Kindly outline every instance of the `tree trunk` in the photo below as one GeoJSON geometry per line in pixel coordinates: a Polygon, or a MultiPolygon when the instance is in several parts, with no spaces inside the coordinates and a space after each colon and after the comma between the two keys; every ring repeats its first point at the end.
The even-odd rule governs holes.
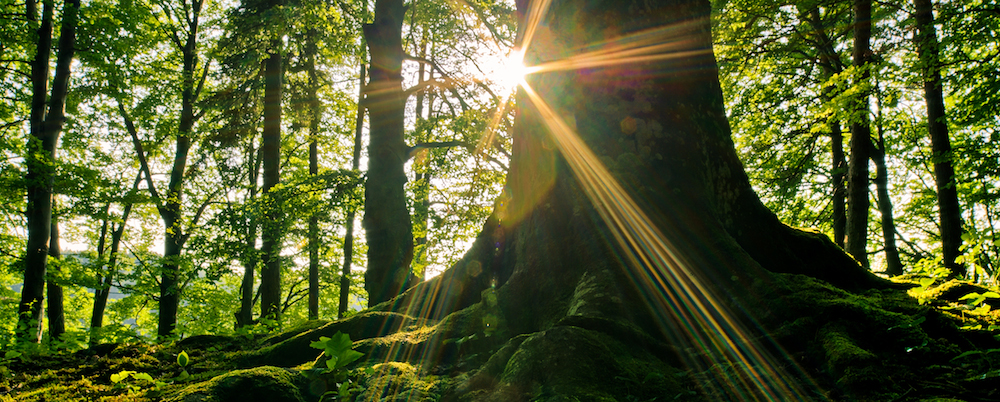
{"type": "Polygon", "coordinates": [[[886,258],[886,273],[891,276],[903,275],[903,265],[900,259],[899,252],[895,243],[895,227],[893,215],[893,209],[888,190],[888,171],[886,166],[884,141],[880,138],[879,141],[880,145],[873,151],[873,160],[876,166],[876,177],[875,179],[878,197],[878,205],[881,216],[881,227],[883,234],[885,258],[886,258]]]}
{"type": "MultiPolygon", "coordinates": [[[[50,2],[44,2],[42,20],[39,25],[35,59],[32,63],[32,100],[30,116],[30,135],[25,154],[27,193],[26,221],[28,236],[26,243],[25,270],[18,312],[18,336],[19,341],[39,342],[41,338],[42,305],[47,263],[52,211],[52,199],[55,168],[56,148],[65,118],[64,109],[68,88],[75,43],[75,31],[80,4],[79,0],[67,0],[64,5],[55,73],[50,95],[48,89],[49,72],[48,68],[52,42],[52,7],[50,2]]],[[[27,6],[28,18],[35,19],[34,2],[29,0],[27,6]]]]}
{"type": "Polygon", "coordinates": [[[871,156],[871,129],[869,123],[868,89],[870,73],[868,67],[871,57],[870,41],[872,0],[854,0],[854,40],[853,59],[854,65],[861,69],[854,85],[860,88],[859,94],[854,98],[851,107],[852,116],[851,125],[850,157],[847,181],[848,203],[846,231],[846,250],[865,267],[869,266],[867,252],[867,238],[869,206],[869,170],[868,163],[871,156]]]}
{"type": "MultiPolygon", "coordinates": [[[[194,125],[196,118],[194,109],[201,87],[196,85],[195,73],[198,61],[197,40],[202,2],[196,1],[192,3],[191,16],[185,15],[188,27],[186,40],[181,51],[183,60],[182,71],[181,105],[175,153],[165,198],[160,200],[159,213],[164,223],[165,231],[164,254],[159,288],[160,292],[157,335],[162,340],[172,335],[175,330],[181,290],[179,281],[182,252],[188,235],[184,233],[183,214],[184,182],[194,125]]],[[[156,191],[152,181],[147,168],[147,181],[151,192],[156,191]]]]}
{"type": "MultiPolygon", "coordinates": [[[[847,164],[844,153],[842,128],[839,118],[834,115],[827,121],[830,128],[831,154],[832,200],[832,222],[834,234],[834,242],[841,247],[845,247],[845,238],[847,222],[846,209],[846,196],[845,179],[847,171],[847,164]]],[[[822,18],[818,7],[814,7],[805,12],[800,9],[800,14],[804,16],[812,27],[822,72],[821,78],[826,82],[837,74],[843,72],[843,64],[833,42],[828,33],[828,29],[822,18]]],[[[834,86],[824,88],[821,98],[824,102],[831,103],[836,94],[834,86]]]]}
{"type": "MultiPolygon", "coordinates": [[[[345,224],[345,234],[343,248],[344,261],[341,272],[338,311],[338,319],[343,318],[348,310],[350,301],[351,273],[351,268],[353,260],[354,244],[354,222],[356,218],[356,208],[350,205],[345,224]]],[[[365,63],[366,56],[362,53],[359,74],[359,90],[353,151],[352,156],[352,171],[359,171],[360,161],[365,110],[366,75],[367,71],[365,63]]],[[[362,13],[367,15],[367,2],[363,2],[364,6],[362,13]]]]}
{"type": "MultiPolygon", "coordinates": [[[[309,78],[309,97],[310,116],[309,171],[314,178],[318,173],[318,141],[320,121],[322,117],[322,106],[318,97],[319,81],[315,63],[315,58],[318,51],[315,44],[315,38],[318,34],[315,30],[311,30],[307,37],[307,56],[306,67],[309,78]]],[[[308,319],[319,319],[319,250],[320,246],[319,219],[318,214],[314,214],[309,217],[308,230],[309,269],[308,276],[309,281],[308,302],[308,319]]]]}
{"type": "MultiPolygon", "coordinates": [[[[426,155],[422,160],[416,159],[412,165],[415,172],[414,188],[413,217],[414,232],[416,236],[414,243],[413,271],[417,281],[422,281],[426,278],[427,253],[426,249],[429,211],[429,205],[430,181],[432,176],[430,150],[425,149],[426,155]]],[[[415,109],[417,130],[416,141],[422,143],[429,141],[429,133],[422,125],[424,118],[424,109],[425,95],[423,90],[416,94],[416,105],[415,109]]],[[[419,63],[417,76],[418,86],[425,81],[425,63],[419,63]]],[[[422,43],[420,50],[419,57],[426,58],[426,43],[422,43]]]]}
{"type": "Polygon", "coordinates": [[[406,181],[404,164],[408,158],[408,149],[404,142],[404,127],[403,123],[406,96],[403,92],[401,70],[403,55],[401,34],[405,8],[402,0],[378,0],[375,4],[375,23],[364,25],[364,33],[371,57],[370,81],[367,87],[366,105],[370,115],[370,139],[368,157],[368,169],[365,192],[365,214],[363,222],[368,244],[368,265],[365,275],[365,286],[368,293],[368,305],[372,306],[394,298],[414,282],[410,267],[413,251],[412,225],[403,187],[406,181]]]}
{"type": "Polygon", "coordinates": [[[940,73],[939,52],[938,40],[934,23],[932,0],[914,0],[916,28],[915,40],[920,63],[927,110],[927,125],[932,147],[932,159],[936,183],[942,245],[943,263],[950,270],[953,277],[965,277],[966,268],[954,261],[960,254],[962,228],[961,209],[957,194],[957,184],[952,163],[952,154],[940,73]]]}
{"type": "MultiPolygon", "coordinates": [[[[257,236],[259,217],[250,217],[248,212],[245,216],[247,227],[245,235],[245,251],[241,259],[244,270],[240,291],[241,306],[236,318],[236,327],[239,328],[253,324],[253,309],[255,302],[254,275],[260,259],[257,248],[257,236]]],[[[251,138],[249,140],[246,154],[248,173],[247,183],[248,187],[247,205],[255,205],[257,197],[257,186],[260,170],[261,160],[251,138]]]]}
{"type": "Polygon", "coordinates": [[[262,136],[263,184],[262,192],[266,201],[263,231],[261,283],[261,316],[279,322],[281,311],[281,213],[278,197],[272,190],[279,182],[281,115],[282,79],[283,79],[281,45],[280,41],[273,41],[272,50],[265,64],[264,125],[262,136]]]}
{"type": "MultiPolygon", "coordinates": [[[[95,295],[90,326],[92,331],[90,341],[93,345],[100,337],[99,329],[103,326],[103,318],[114,277],[117,271],[117,263],[122,239],[133,205],[131,201],[124,205],[122,216],[122,221],[117,227],[113,229],[110,250],[105,254],[103,240],[104,233],[102,229],[102,239],[98,247],[99,259],[103,261],[105,255],[107,256],[106,271],[103,275],[98,275],[98,284],[95,290],[95,295]]],[[[131,191],[137,191],[142,177],[141,171],[137,176],[131,191]]]]}
{"type": "MultiPolygon", "coordinates": [[[[58,340],[65,332],[65,318],[63,289],[53,277],[58,275],[61,269],[57,263],[53,268],[47,272],[47,282],[46,286],[47,300],[46,311],[48,322],[49,339],[52,341],[58,340]]],[[[61,253],[57,220],[53,217],[51,224],[51,231],[49,251],[49,255],[53,260],[61,260],[61,253]]]]}

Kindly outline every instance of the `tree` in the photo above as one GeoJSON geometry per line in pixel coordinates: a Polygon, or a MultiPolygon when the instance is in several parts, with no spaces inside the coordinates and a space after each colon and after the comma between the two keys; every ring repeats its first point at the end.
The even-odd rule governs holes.
{"type": "Polygon", "coordinates": [[[853,19],[854,41],[852,57],[856,73],[855,84],[858,89],[851,105],[851,125],[850,155],[848,166],[847,186],[848,202],[846,232],[846,250],[865,267],[868,267],[867,244],[869,208],[869,170],[868,165],[871,155],[871,132],[869,114],[870,67],[872,55],[870,44],[872,24],[872,2],[868,0],[854,0],[854,15],[853,19]]]}
{"type": "Polygon", "coordinates": [[[919,58],[919,68],[923,81],[923,88],[926,100],[927,126],[932,148],[932,157],[937,193],[942,249],[942,261],[954,277],[965,277],[963,265],[956,263],[962,243],[962,219],[954,168],[952,162],[952,151],[943,94],[939,56],[939,45],[935,28],[932,2],[928,0],[914,0],[916,31],[914,38],[919,58]]]}
{"type": "Polygon", "coordinates": [[[404,140],[404,116],[406,96],[402,87],[402,62],[404,57],[402,45],[402,26],[405,10],[402,0],[376,0],[374,22],[363,27],[371,58],[370,79],[366,89],[367,108],[370,118],[370,137],[368,157],[368,170],[365,191],[365,215],[363,221],[369,248],[365,282],[370,307],[396,296],[414,281],[410,268],[413,251],[412,227],[403,189],[406,178],[403,167],[410,155],[404,140]]]}
{"type": "Polygon", "coordinates": [[[281,246],[282,230],[280,222],[281,218],[281,211],[278,197],[273,190],[279,184],[281,136],[281,107],[283,72],[283,59],[280,39],[271,41],[271,47],[264,65],[264,117],[261,147],[261,156],[263,168],[263,183],[262,192],[266,200],[266,215],[262,233],[263,242],[261,259],[263,264],[261,271],[261,316],[276,320],[280,319],[281,309],[281,246]]]}
{"type": "Polygon", "coordinates": [[[642,1],[571,2],[518,1],[518,12],[527,12],[519,36],[529,65],[536,70],[518,96],[513,159],[504,192],[472,248],[461,261],[440,276],[415,286],[391,305],[382,306],[404,316],[371,316],[402,327],[408,318],[436,325],[425,344],[399,340],[372,361],[402,357],[436,363],[450,355],[479,362],[481,369],[454,390],[456,397],[508,400],[527,399],[531,395],[595,396],[615,386],[601,379],[626,374],[609,360],[676,358],[699,372],[726,366],[711,385],[703,389],[714,400],[810,398],[796,373],[760,372],[758,364],[781,371],[780,357],[770,357],[747,326],[788,319],[781,294],[792,283],[814,283],[803,274],[852,290],[886,286],[823,235],[786,227],[757,200],[734,150],[713,57],[708,2],[642,1]],[[471,356],[485,350],[497,351],[488,361],[471,356]]]}
{"type": "MultiPolygon", "coordinates": [[[[53,184],[55,175],[56,148],[65,118],[65,103],[69,88],[69,81],[74,53],[75,33],[80,4],[79,0],[68,0],[64,3],[55,70],[51,91],[49,91],[49,60],[52,44],[53,7],[52,2],[44,2],[42,16],[38,26],[35,56],[31,66],[31,77],[32,97],[29,120],[30,134],[25,161],[27,168],[27,205],[26,212],[28,235],[25,259],[25,273],[18,313],[19,338],[26,341],[38,342],[40,338],[41,315],[51,229],[53,184]]],[[[27,0],[25,16],[30,20],[38,20],[35,0],[27,0]]]]}
{"type": "Polygon", "coordinates": [[[51,225],[49,255],[56,263],[52,270],[47,270],[46,291],[47,299],[46,312],[48,320],[48,326],[49,336],[51,340],[55,341],[66,332],[65,325],[64,294],[63,289],[58,280],[60,268],[58,264],[61,257],[61,251],[59,239],[58,221],[53,217],[51,225]]]}
{"type": "MultiPolygon", "coordinates": [[[[167,78],[176,80],[179,97],[179,106],[175,130],[172,136],[175,140],[168,181],[164,192],[159,191],[147,156],[146,145],[140,140],[135,122],[127,110],[125,100],[118,96],[119,111],[132,140],[146,183],[147,190],[154,202],[164,226],[164,247],[159,282],[158,317],[157,334],[161,339],[170,336],[176,327],[183,282],[181,268],[185,243],[190,238],[191,228],[186,225],[185,205],[186,185],[194,175],[196,166],[189,166],[189,157],[195,142],[195,124],[203,115],[196,104],[203,92],[208,75],[208,63],[200,60],[199,39],[202,29],[204,0],[185,2],[178,8],[168,2],[159,3],[160,12],[153,12],[180,57],[181,64],[178,76],[167,78]]],[[[195,226],[208,203],[209,195],[197,209],[189,223],[195,226]]]]}

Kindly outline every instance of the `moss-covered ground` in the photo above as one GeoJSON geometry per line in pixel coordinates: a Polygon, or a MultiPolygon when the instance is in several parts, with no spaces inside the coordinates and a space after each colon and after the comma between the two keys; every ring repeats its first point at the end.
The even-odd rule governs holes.
{"type": "MultiPolygon", "coordinates": [[[[737,364],[722,363],[700,371],[684,367],[684,353],[635,328],[611,321],[572,315],[543,331],[521,334],[505,333],[504,322],[512,317],[496,317],[488,295],[481,302],[434,322],[392,313],[370,311],[339,322],[311,321],[271,336],[245,337],[199,336],[164,344],[105,344],[78,351],[50,352],[6,350],[0,368],[0,401],[331,401],[340,381],[330,373],[324,373],[325,361],[309,343],[337,332],[348,333],[365,356],[347,368],[352,395],[338,400],[381,401],[708,401],[732,399],[720,377],[736,381],[749,370],[737,364]],[[113,383],[111,376],[125,372],[146,373],[153,381],[134,376],[113,383]],[[183,369],[176,361],[181,351],[189,355],[191,364],[183,369]]],[[[770,303],[756,307],[772,315],[759,317],[760,338],[768,341],[797,376],[796,381],[808,382],[814,400],[856,401],[1000,401],[1000,343],[996,339],[999,310],[987,306],[1000,303],[987,289],[964,282],[903,278],[915,286],[908,290],[872,290],[853,294],[801,275],[779,275],[780,281],[763,283],[755,291],[770,303]]]]}

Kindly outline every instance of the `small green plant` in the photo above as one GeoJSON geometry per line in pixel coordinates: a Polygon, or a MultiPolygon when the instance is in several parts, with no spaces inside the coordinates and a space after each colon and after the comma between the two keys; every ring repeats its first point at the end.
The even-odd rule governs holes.
{"type": "Polygon", "coordinates": [[[181,351],[177,356],[177,364],[182,368],[182,372],[178,375],[177,380],[182,380],[186,379],[190,376],[185,367],[190,363],[190,359],[188,355],[185,351],[181,351]]]}
{"type": "Polygon", "coordinates": [[[156,380],[149,374],[144,372],[139,372],[127,370],[124,370],[116,374],[112,374],[110,380],[114,383],[116,388],[122,388],[127,389],[130,395],[137,393],[141,390],[143,385],[147,384],[152,386],[157,390],[166,384],[156,380]]]}
{"type": "Polygon", "coordinates": [[[353,350],[353,344],[348,334],[338,332],[331,337],[322,337],[317,341],[310,343],[310,346],[317,349],[323,350],[323,354],[327,357],[326,364],[327,368],[322,372],[332,375],[333,380],[337,385],[337,391],[326,392],[319,400],[324,400],[328,397],[332,397],[344,400],[349,399],[355,389],[352,385],[349,376],[350,372],[346,367],[363,356],[363,354],[353,350]]]}

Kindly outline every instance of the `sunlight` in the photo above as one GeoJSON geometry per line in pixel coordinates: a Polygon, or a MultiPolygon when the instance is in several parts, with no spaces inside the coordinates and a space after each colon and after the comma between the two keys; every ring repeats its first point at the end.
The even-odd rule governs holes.
{"type": "Polygon", "coordinates": [[[523,50],[512,50],[508,56],[502,61],[498,65],[494,72],[493,77],[497,82],[503,94],[508,94],[515,90],[518,85],[521,85],[525,77],[538,69],[536,68],[524,66],[524,54],[523,50]]]}
{"type": "MultiPolygon", "coordinates": [[[[557,150],[564,158],[601,218],[606,224],[632,270],[631,275],[641,288],[652,311],[658,312],[664,330],[681,346],[697,351],[694,355],[682,356],[692,368],[703,370],[713,367],[728,366],[737,370],[723,373],[713,380],[728,384],[730,396],[739,399],[783,400],[790,397],[808,399],[808,392],[789,375],[784,363],[767,351],[749,330],[743,326],[724,304],[713,296],[710,286],[701,281],[694,266],[681,257],[669,240],[650,220],[576,132],[575,122],[564,120],[522,77],[519,83],[528,101],[535,107],[548,130],[557,150]]],[[[710,53],[711,49],[699,49],[691,44],[702,21],[689,21],[685,23],[641,32],[588,47],[591,51],[584,52],[559,60],[544,62],[532,67],[532,72],[558,71],[653,62],[672,59],[688,59],[710,53]]],[[[523,46],[528,49],[548,5],[549,1],[536,1],[528,14],[523,46]]],[[[702,68],[695,63],[684,68],[702,68]]]]}

